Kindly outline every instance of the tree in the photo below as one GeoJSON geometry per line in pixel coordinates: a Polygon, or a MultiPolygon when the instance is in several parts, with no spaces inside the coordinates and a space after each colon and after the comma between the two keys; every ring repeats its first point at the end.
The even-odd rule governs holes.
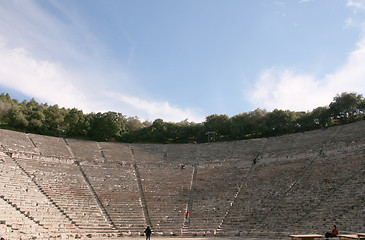
{"type": "Polygon", "coordinates": [[[74,108],[70,110],[69,110],[67,114],[65,115],[64,120],[66,128],[66,134],[67,136],[80,137],[86,137],[90,129],[90,120],[89,122],[90,117],[87,117],[89,116],[83,114],[83,111],[74,108]]]}
{"type": "Polygon", "coordinates": [[[337,94],[335,98],[334,96],[334,101],[330,103],[330,111],[333,117],[336,118],[340,119],[345,122],[351,119],[355,116],[357,111],[363,100],[362,99],[362,95],[354,93],[349,93],[345,92],[340,95],[337,94]]]}
{"type": "Polygon", "coordinates": [[[248,115],[247,113],[244,113],[233,116],[230,120],[231,121],[230,128],[230,134],[233,139],[244,139],[246,134],[247,135],[250,131],[249,130],[249,126],[248,115]]]}
{"type": "Polygon", "coordinates": [[[0,121],[6,120],[4,118],[8,113],[10,109],[11,109],[13,104],[12,100],[9,95],[10,94],[6,94],[2,93],[1,95],[0,93],[0,121]]]}
{"type": "Polygon", "coordinates": [[[195,124],[190,124],[176,125],[176,128],[175,133],[176,131],[175,143],[187,143],[191,142],[198,141],[198,134],[193,130],[197,129],[195,128],[196,124],[194,123],[195,124]]]}
{"type": "Polygon", "coordinates": [[[294,127],[295,125],[296,117],[295,113],[288,110],[285,111],[276,109],[275,110],[267,115],[267,125],[271,131],[273,135],[278,135],[286,133],[293,132],[294,127]]]}
{"type": "Polygon", "coordinates": [[[9,126],[15,128],[22,130],[25,130],[28,125],[28,122],[18,106],[15,106],[9,110],[6,116],[7,121],[9,126]]]}
{"type": "Polygon", "coordinates": [[[328,107],[319,107],[315,109],[314,109],[310,115],[311,117],[312,123],[322,127],[324,127],[328,125],[330,121],[330,112],[328,107]]]}
{"type": "Polygon", "coordinates": [[[62,108],[59,108],[58,105],[54,105],[46,108],[43,113],[44,113],[45,119],[43,125],[43,129],[44,133],[52,135],[57,136],[60,127],[65,127],[64,121],[64,117],[66,114],[66,109],[62,108]]]}
{"type": "Polygon", "coordinates": [[[0,121],[2,121],[4,117],[5,116],[6,116],[12,107],[11,103],[6,102],[2,101],[0,101],[0,121]]]}
{"type": "Polygon", "coordinates": [[[92,140],[101,141],[105,141],[112,140],[118,138],[125,132],[126,128],[126,119],[121,113],[111,112],[110,111],[106,113],[102,113],[92,114],[92,118],[89,132],[89,136],[92,140]]]}
{"type": "Polygon", "coordinates": [[[126,123],[126,127],[128,132],[133,132],[144,127],[143,122],[142,124],[137,116],[133,117],[131,117],[127,118],[126,123]]]}
{"type": "Polygon", "coordinates": [[[340,95],[336,95],[329,106],[319,107],[310,112],[296,112],[275,109],[271,112],[259,109],[246,113],[241,113],[230,118],[226,115],[209,115],[203,123],[191,123],[186,119],[177,123],[164,122],[161,118],[152,122],[148,121],[141,122],[137,116],[127,118],[120,113],[113,112],[84,114],[81,110],[60,108],[58,105],[50,106],[46,104],[40,104],[33,99],[20,102],[4,93],[0,94],[0,123],[2,127],[23,131],[58,136],[60,129],[65,130],[68,137],[86,138],[98,141],[107,141],[114,140],[128,142],[182,143],[197,141],[202,143],[207,141],[206,132],[214,132],[218,134],[218,140],[231,140],[273,136],[314,129],[329,125],[347,123],[364,117],[365,111],[365,99],[360,94],[344,92],[340,95]]]}
{"type": "Polygon", "coordinates": [[[41,110],[33,110],[28,116],[29,126],[29,130],[35,133],[38,133],[42,127],[43,125],[43,121],[45,120],[45,116],[41,110]]]}
{"type": "Polygon", "coordinates": [[[154,142],[158,142],[163,143],[167,141],[167,124],[161,119],[156,119],[153,123],[151,127],[149,128],[150,130],[150,136],[152,141],[154,142]]]}
{"type": "Polygon", "coordinates": [[[230,128],[230,121],[228,116],[226,115],[219,115],[215,114],[207,117],[204,123],[204,127],[206,132],[208,132],[212,131],[217,133],[220,138],[226,138],[229,136],[230,128]]]}
{"type": "Polygon", "coordinates": [[[246,135],[251,138],[254,137],[259,137],[266,136],[268,131],[267,123],[267,119],[268,111],[264,110],[258,108],[248,113],[248,119],[247,131],[246,135]]]}

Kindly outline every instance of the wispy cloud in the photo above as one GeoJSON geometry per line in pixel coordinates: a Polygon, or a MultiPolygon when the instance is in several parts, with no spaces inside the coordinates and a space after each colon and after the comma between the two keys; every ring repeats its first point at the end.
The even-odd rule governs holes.
{"type": "Polygon", "coordinates": [[[299,3],[304,3],[313,1],[315,0],[299,0],[299,3]]]}
{"type": "Polygon", "coordinates": [[[56,58],[64,60],[67,58],[68,60],[75,59],[82,61],[87,59],[80,54],[81,50],[85,45],[75,45],[75,42],[83,42],[79,36],[83,36],[87,35],[86,30],[81,31],[79,28],[81,35],[75,35],[74,32],[79,25],[74,19],[66,18],[70,25],[68,25],[61,21],[58,17],[54,16],[46,11],[39,5],[35,2],[31,1],[2,1],[0,4],[0,13],[1,19],[0,30],[0,34],[7,39],[10,47],[22,47],[32,52],[37,52],[37,54],[47,58],[56,58]]]}
{"type": "Polygon", "coordinates": [[[353,92],[365,94],[365,67],[365,37],[357,43],[357,49],[349,54],[345,64],[332,74],[327,74],[324,78],[319,78],[311,74],[298,74],[295,70],[274,68],[263,70],[256,83],[255,88],[250,97],[251,102],[255,107],[264,108],[268,110],[272,110],[276,108],[281,109],[287,109],[295,111],[309,111],[319,106],[325,106],[329,104],[335,95],[344,92],[353,92]]]}
{"type": "Polygon", "coordinates": [[[351,7],[357,9],[365,9],[365,0],[348,0],[347,5],[349,7],[351,7]]]}
{"type": "Polygon", "coordinates": [[[76,88],[73,83],[74,81],[73,76],[70,76],[60,65],[47,61],[35,59],[24,49],[20,48],[12,49],[7,48],[5,43],[0,41],[0,84],[20,92],[28,96],[35,97],[42,101],[46,101],[51,104],[60,104],[66,107],[79,107],[88,110],[86,99],[83,93],[76,88]]]}
{"type": "MultiPolygon", "coordinates": [[[[102,45],[89,29],[87,23],[83,22],[70,6],[65,6],[62,2],[56,1],[40,2],[31,1],[0,1],[0,85],[20,92],[25,95],[50,104],[57,104],[63,107],[76,107],[86,112],[115,111],[145,119],[153,120],[157,118],[162,118],[166,121],[180,121],[187,118],[191,121],[203,121],[202,117],[194,111],[174,107],[171,103],[147,100],[137,95],[132,97],[133,93],[128,88],[135,89],[140,87],[133,84],[132,74],[128,73],[125,68],[108,56],[107,46],[102,45]],[[112,92],[119,92],[116,97],[112,92]]],[[[135,44],[132,45],[127,64],[133,60],[135,44]]],[[[132,39],[128,36],[128,41],[134,43],[132,39]]]]}
{"type": "Polygon", "coordinates": [[[348,17],[345,21],[345,27],[350,27],[354,25],[353,20],[350,16],[349,19],[348,17]]]}
{"type": "Polygon", "coordinates": [[[129,96],[113,92],[105,92],[104,95],[119,103],[119,105],[125,105],[125,110],[129,112],[128,108],[132,108],[134,112],[138,112],[139,113],[138,117],[145,119],[152,120],[160,118],[166,121],[177,122],[187,119],[193,122],[200,122],[204,121],[204,117],[201,115],[197,109],[182,109],[178,107],[174,106],[167,102],[155,101],[150,101],[133,96],[129,96]]]}
{"type": "MultiPolygon", "coordinates": [[[[348,56],[344,64],[332,73],[329,73],[323,77],[319,77],[314,74],[308,73],[299,73],[293,69],[287,68],[272,67],[263,70],[259,76],[254,88],[253,92],[250,96],[250,100],[254,107],[264,108],[268,110],[272,110],[276,108],[281,109],[287,109],[297,111],[310,111],[319,106],[326,106],[333,100],[334,95],[344,92],[353,92],[365,94],[365,36],[357,42],[356,50],[348,54],[348,56]]],[[[365,0],[347,0],[347,7],[354,9],[354,16],[359,12],[365,10],[365,0]]],[[[354,22],[354,18],[350,17],[345,21],[345,27],[353,26],[361,28],[363,21],[359,24],[354,22]]],[[[300,0],[301,3],[310,1],[308,0],[300,0]]],[[[365,29],[359,29],[362,31],[365,29]]]]}
{"type": "Polygon", "coordinates": [[[307,75],[300,75],[288,69],[281,70],[276,68],[271,68],[263,71],[258,80],[255,86],[255,88],[250,98],[254,106],[260,108],[264,108],[268,110],[272,110],[276,108],[281,109],[287,109],[301,111],[310,109],[323,103],[323,98],[327,99],[332,96],[325,96],[320,93],[320,84],[313,76],[307,75]]]}

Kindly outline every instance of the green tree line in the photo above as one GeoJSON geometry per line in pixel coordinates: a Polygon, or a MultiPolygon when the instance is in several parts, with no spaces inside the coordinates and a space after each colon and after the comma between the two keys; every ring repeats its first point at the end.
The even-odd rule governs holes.
{"type": "Polygon", "coordinates": [[[206,117],[204,122],[196,123],[185,120],[177,123],[165,122],[161,119],[157,119],[152,122],[147,121],[141,122],[138,117],[127,117],[121,113],[113,112],[84,113],[76,108],[69,109],[61,108],[57,105],[51,105],[39,103],[34,100],[20,102],[4,93],[0,94],[0,120],[1,128],[44,135],[85,139],[97,141],[110,141],[144,143],[184,143],[218,141],[227,141],[274,136],[329,127],[335,125],[344,124],[360,120],[365,118],[365,100],[361,94],[343,92],[335,96],[328,106],[316,108],[310,112],[298,112],[276,109],[271,112],[259,109],[246,113],[242,113],[231,117],[215,114],[206,117]]]}

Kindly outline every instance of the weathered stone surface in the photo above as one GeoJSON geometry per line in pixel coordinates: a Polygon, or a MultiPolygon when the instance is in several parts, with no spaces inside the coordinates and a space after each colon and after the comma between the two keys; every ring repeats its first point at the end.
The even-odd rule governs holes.
{"type": "Polygon", "coordinates": [[[150,222],[155,235],[172,236],[176,235],[207,236],[213,235],[230,236],[285,236],[297,233],[324,233],[335,223],[341,232],[363,232],[365,219],[365,120],[355,123],[327,129],[289,135],[273,138],[220,143],[163,145],[159,144],[139,144],[101,143],[50,137],[0,130],[0,206],[0,230],[8,239],[33,238],[67,239],[72,238],[115,238],[119,236],[142,236],[144,228],[150,222]],[[188,209],[190,213],[190,224],[185,223],[185,213],[188,209]]]}

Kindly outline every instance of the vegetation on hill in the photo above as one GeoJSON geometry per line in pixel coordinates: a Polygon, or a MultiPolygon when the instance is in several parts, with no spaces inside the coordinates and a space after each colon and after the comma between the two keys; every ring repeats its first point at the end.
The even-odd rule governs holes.
{"type": "Polygon", "coordinates": [[[335,125],[357,121],[365,118],[365,99],[359,94],[346,92],[336,96],[328,106],[317,108],[310,112],[298,112],[276,109],[271,112],[259,109],[247,113],[243,113],[230,117],[226,115],[213,115],[207,116],[204,122],[200,123],[189,122],[185,120],[177,123],[165,122],[161,119],[157,119],[152,122],[142,122],[136,117],[127,117],[121,113],[112,112],[100,113],[84,113],[76,108],[70,109],[61,108],[57,105],[40,104],[34,100],[20,102],[3,93],[0,96],[0,122],[2,128],[46,135],[87,139],[97,141],[142,142],[155,143],[182,143],[239,140],[251,138],[268,137],[328,127],[335,125]]]}

